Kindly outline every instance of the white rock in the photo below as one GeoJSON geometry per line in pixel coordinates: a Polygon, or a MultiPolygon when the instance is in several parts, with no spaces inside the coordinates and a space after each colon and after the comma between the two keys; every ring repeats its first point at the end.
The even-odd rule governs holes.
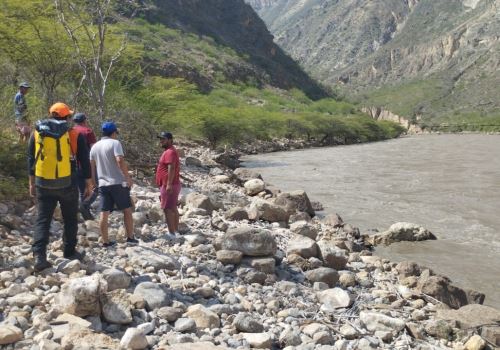
{"type": "Polygon", "coordinates": [[[128,328],[122,338],[120,342],[121,346],[126,349],[139,350],[144,349],[148,347],[148,343],[146,337],[142,331],[136,328],[128,328]]]}
{"type": "Polygon", "coordinates": [[[252,348],[263,349],[271,349],[272,345],[272,338],[270,334],[266,333],[240,333],[240,334],[249,344],[252,348]]]}
{"type": "Polygon", "coordinates": [[[390,317],[383,314],[371,312],[366,312],[362,311],[360,314],[360,320],[366,329],[372,332],[379,331],[394,331],[398,332],[402,330],[405,326],[405,322],[400,319],[390,317]]]}
{"type": "Polygon", "coordinates": [[[245,190],[246,194],[247,194],[251,196],[255,195],[265,190],[265,182],[260,179],[252,179],[245,182],[244,185],[245,190]]]}
{"type": "Polygon", "coordinates": [[[350,306],[353,302],[353,298],[351,294],[344,290],[340,288],[331,288],[333,289],[328,289],[317,293],[318,300],[322,303],[321,310],[328,312],[332,312],[338,308],[345,308],[350,306]]]}
{"type": "Polygon", "coordinates": [[[6,324],[2,324],[4,325],[0,325],[0,345],[1,345],[11,344],[23,339],[23,334],[22,330],[14,326],[6,324]]]}

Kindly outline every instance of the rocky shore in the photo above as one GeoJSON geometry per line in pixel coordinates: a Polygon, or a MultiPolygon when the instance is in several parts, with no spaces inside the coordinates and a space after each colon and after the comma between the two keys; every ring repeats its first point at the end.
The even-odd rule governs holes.
{"type": "Polygon", "coordinates": [[[185,188],[180,207],[181,217],[180,236],[169,235],[158,202],[158,190],[139,172],[132,192],[135,202],[134,220],[139,245],[127,245],[120,215],[111,215],[110,237],[120,242],[115,248],[100,247],[98,221],[82,221],[79,226],[79,248],[87,254],[83,262],[63,259],[61,248],[62,225],[59,219],[53,222],[49,258],[55,266],[38,274],[32,271],[31,237],[35,213],[28,203],[0,203],[0,346],[4,349],[174,349],[178,350],[245,349],[249,348],[301,350],[396,349],[493,349],[500,345],[500,310],[481,305],[485,296],[478,292],[458,288],[447,278],[412,262],[393,263],[373,255],[371,249],[375,245],[404,240],[436,239],[430,231],[411,223],[397,223],[384,232],[369,236],[336,215],[318,219],[306,193],[300,190],[289,193],[268,189],[260,175],[246,169],[232,170],[221,163],[234,166],[232,155],[216,155],[202,148],[188,149],[181,172],[185,188]]]}

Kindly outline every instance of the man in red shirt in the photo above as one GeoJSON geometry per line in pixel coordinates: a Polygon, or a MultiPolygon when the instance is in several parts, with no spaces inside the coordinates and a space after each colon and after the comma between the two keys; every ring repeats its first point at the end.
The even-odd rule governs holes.
{"type": "MultiPolygon", "coordinates": [[[[93,220],[94,218],[90,211],[90,207],[97,197],[97,192],[95,189],[90,197],[86,199],[84,196],[85,186],[85,180],[82,175],[80,167],[79,166],[77,170],[78,180],[78,185],[80,193],[80,199],[79,210],[85,220],[93,220]]],[[[74,124],[73,129],[83,136],[87,144],[87,147],[89,151],[93,145],[97,142],[95,133],[93,131],[88,125],[86,115],[83,113],[74,113],[73,120],[74,124]]]]}
{"type": "Polygon", "coordinates": [[[165,149],[159,160],[156,175],[156,183],[160,188],[160,196],[161,206],[164,212],[168,228],[170,234],[175,234],[178,232],[179,220],[179,214],[177,208],[177,203],[181,188],[180,177],[180,164],[178,152],[173,145],[173,135],[169,132],[161,132],[159,136],[161,147],[165,149]]]}

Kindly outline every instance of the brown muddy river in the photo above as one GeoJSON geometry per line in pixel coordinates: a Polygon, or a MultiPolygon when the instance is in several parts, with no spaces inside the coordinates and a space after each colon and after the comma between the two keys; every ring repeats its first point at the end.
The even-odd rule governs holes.
{"type": "Polygon", "coordinates": [[[500,135],[424,135],[368,144],[283,152],[244,157],[244,166],[260,172],[266,182],[284,190],[304,189],[312,200],[321,202],[325,208],[324,214],[336,212],[347,222],[365,231],[371,229],[386,230],[391,224],[401,221],[411,222],[424,226],[437,236],[439,240],[417,243],[400,243],[377,249],[377,254],[395,261],[408,260],[415,261],[451,278],[456,285],[477,290],[486,294],[485,304],[500,308],[500,135]]]}

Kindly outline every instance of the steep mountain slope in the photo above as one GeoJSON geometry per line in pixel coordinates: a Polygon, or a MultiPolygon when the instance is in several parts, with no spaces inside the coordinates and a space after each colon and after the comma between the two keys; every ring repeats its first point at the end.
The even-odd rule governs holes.
{"type": "Polygon", "coordinates": [[[472,112],[491,113],[500,110],[500,99],[496,90],[500,82],[500,0],[453,0],[445,1],[423,0],[352,0],[337,1],[315,0],[278,0],[269,2],[259,1],[252,3],[275,36],[276,42],[295,58],[315,77],[369,104],[382,105],[409,116],[472,112]]]}
{"type": "MultiPolygon", "coordinates": [[[[268,83],[277,87],[287,89],[295,87],[305,91],[311,98],[321,98],[328,94],[313,80],[279,47],[273,41],[273,37],[267,29],[265,24],[253,10],[242,0],[227,1],[223,0],[149,0],[152,5],[145,14],[146,18],[149,22],[161,24],[203,37],[210,37],[218,43],[232,49],[252,66],[252,75],[262,83],[268,83]]],[[[242,72],[234,71],[236,76],[242,72]]]]}

